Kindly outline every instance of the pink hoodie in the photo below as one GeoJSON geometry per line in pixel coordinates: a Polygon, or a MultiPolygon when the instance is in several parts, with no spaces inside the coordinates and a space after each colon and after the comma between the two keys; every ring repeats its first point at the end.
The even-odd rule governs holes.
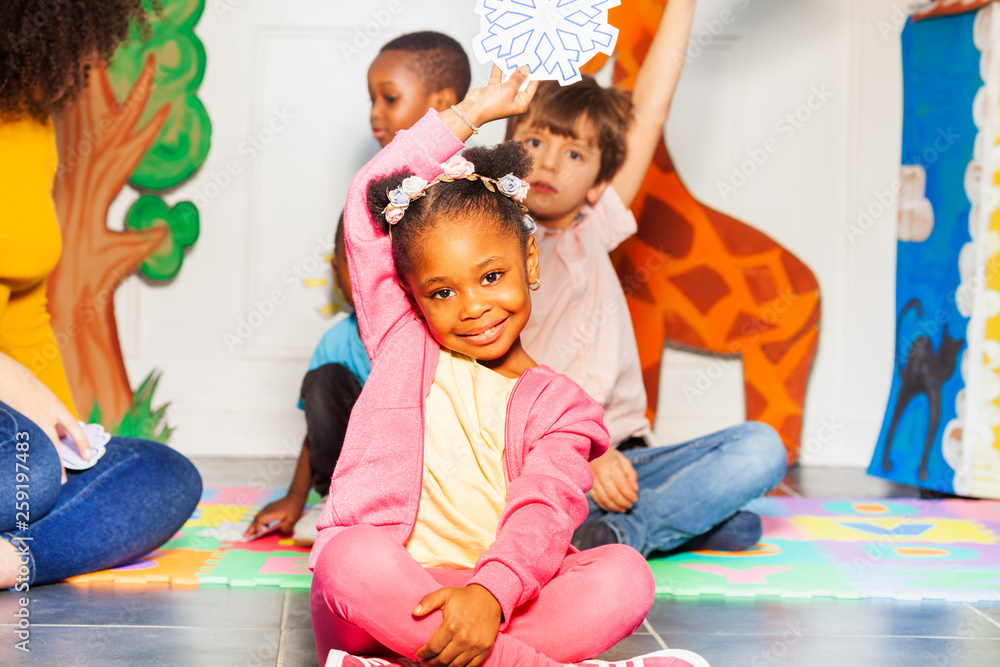
{"type": "MultiPolygon", "coordinates": [[[[423,473],[424,405],[437,369],[440,346],[415,315],[395,276],[389,237],[381,233],[366,204],[368,182],[406,167],[428,181],[442,172],[441,163],[465,146],[431,109],[411,130],[401,132],[352,179],[345,212],[346,251],[361,336],[372,362],[372,372],[352,412],[343,450],[332,477],[329,498],[318,522],[319,533],[308,564],[313,568],[325,544],[343,528],[363,524],[381,527],[404,545],[411,534],[417,514],[423,473]]],[[[506,621],[511,618],[515,608],[534,598],[555,573],[570,549],[571,534],[587,515],[586,493],[592,486],[592,473],[588,462],[604,453],[610,444],[601,409],[574,381],[542,365],[526,370],[514,386],[507,405],[505,464],[507,499],[494,544],[480,556],[470,582],[483,586],[499,601],[506,621]]]]}

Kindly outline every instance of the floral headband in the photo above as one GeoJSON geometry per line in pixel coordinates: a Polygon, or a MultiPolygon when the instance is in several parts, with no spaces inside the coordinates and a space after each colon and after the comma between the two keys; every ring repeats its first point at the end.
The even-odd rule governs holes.
{"type": "MultiPolygon", "coordinates": [[[[382,212],[389,224],[394,225],[400,221],[410,202],[423,196],[428,188],[440,182],[450,182],[464,178],[471,181],[479,180],[492,192],[498,192],[516,201],[521,212],[526,214],[527,208],[522,204],[530,187],[527,182],[512,174],[508,174],[499,179],[495,179],[476,174],[474,164],[460,155],[456,155],[441,165],[444,172],[429,182],[418,176],[411,176],[403,180],[398,188],[388,191],[389,203],[382,212]]],[[[535,225],[529,216],[525,215],[525,225],[533,231],[535,225]]]]}

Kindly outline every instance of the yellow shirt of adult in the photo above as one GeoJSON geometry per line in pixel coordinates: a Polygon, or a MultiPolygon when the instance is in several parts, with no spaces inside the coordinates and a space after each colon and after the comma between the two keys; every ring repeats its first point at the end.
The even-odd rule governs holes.
{"type": "Polygon", "coordinates": [[[0,123],[0,351],[26,367],[48,387],[71,411],[76,412],[47,308],[46,286],[47,277],[57,264],[61,250],[60,230],[55,212],[52,191],[58,160],[54,129],[50,121],[41,122],[28,117],[0,123]]]}

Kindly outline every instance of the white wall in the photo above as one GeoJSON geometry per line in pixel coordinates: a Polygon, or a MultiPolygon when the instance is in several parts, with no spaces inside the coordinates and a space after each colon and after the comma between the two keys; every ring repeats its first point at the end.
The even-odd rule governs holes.
{"type": "MultiPolygon", "coordinates": [[[[122,340],[133,385],[155,367],[164,371],[157,398],[171,401],[169,420],[178,427],[171,444],[188,455],[269,456],[294,454],[304,433],[304,420],[294,404],[311,350],[332,321],[317,315],[316,308],[331,300],[326,290],[304,287],[300,277],[328,277],[323,262],[351,175],[377,148],[367,125],[366,68],[382,43],[404,32],[426,29],[446,30],[467,45],[479,27],[470,0],[332,2],[321,0],[210,0],[197,30],[208,51],[208,69],[200,94],[213,120],[213,145],[207,161],[195,178],[166,199],[199,201],[203,231],[174,282],[165,288],[131,278],[116,296],[122,340]],[[392,18],[358,54],[343,52],[373,18],[373,11],[392,18]],[[226,179],[227,163],[240,173],[226,179]]],[[[804,460],[810,463],[866,465],[874,445],[889,389],[893,330],[895,204],[852,242],[845,229],[898,175],[901,121],[899,30],[890,0],[700,0],[695,20],[693,56],[682,79],[667,132],[678,169],[696,197],[765,231],[805,261],[818,274],[824,299],[821,339],[806,411],[804,460]],[[773,136],[781,147],[736,193],[724,198],[717,186],[754,149],[773,136]],[[790,137],[775,124],[808,101],[814,87],[830,95],[790,137]],[[728,8],[736,19],[727,25],[715,20],[728,8]]],[[[680,389],[718,360],[667,351],[657,432],[665,443],[743,420],[742,376],[737,362],[723,361],[727,369],[705,397],[690,405],[680,389]]],[[[120,218],[135,195],[125,192],[111,214],[120,218]]],[[[474,83],[485,81],[487,68],[474,63],[474,83]]],[[[487,143],[501,139],[502,127],[481,135],[487,143]]]]}
{"type": "MultiPolygon", "coordinates": [[[[901,137],[901,65],[899,39],[906,3],[874,0],[701,0],[695,19],[689,55],[697,55],[686,67],[667,129],[669,143],[680,174],[694,194],[702,201],[761,229],[796,254],[818,275],[823,300],[820,344],[809,386],[803,432],[803,462],[822,465],[866,465],[875,446],[889,390],[892,372],[896,207],[894,197],[881,215],[858,222],[858,208],[868,209],[898,178],[901,137]],[[721,191],[718,184],[731,182],[733,171],[772,138],[780,148],[734,193],[721,191]],[[729,26],[717,21],[727,8],[737,17],[729,26]],[[790,123],[785,115],[797,113],[805,121],[790,123]]],[[[668,350],[662,376],[657,430],[664,441],[679,441],[744,419],[742,372],[739,362],[668,350]],[[718,375],[720,364],[725,371],[704,396],[689,401],[681,390],[685,384],[694,385],[700,373],[718,375]]]]}

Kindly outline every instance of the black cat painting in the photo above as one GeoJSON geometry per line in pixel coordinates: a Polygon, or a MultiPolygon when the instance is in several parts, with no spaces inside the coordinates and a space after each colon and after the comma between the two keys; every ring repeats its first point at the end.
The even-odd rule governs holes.
{"type": "MultiPolygon", "coordinates": [[[[914,339],[906,355],[905,365],[899,368],[901,383],[889,432],[883,453],[882,468],[887,472],[893,469],[890,454],[899,422],[908,405],[921,394],[927,397],[929,417],[924,447],[917,475],[922,482],[928,479],[927,465],[942,411],[942,390],[944,383],[954,374],[959,354],[965,342],[962,338],[954,339],[949,336],[947,324],[945,324],[941,342],[936,351],[929,336],[924,334],[914,339]]],[[[897,350],[899,343],[902,319],[910,309],[915,309],[918,317],[924,316],[919,300],[913,299],[906,304],[900,312],[897,323],[897,350]]]]}

